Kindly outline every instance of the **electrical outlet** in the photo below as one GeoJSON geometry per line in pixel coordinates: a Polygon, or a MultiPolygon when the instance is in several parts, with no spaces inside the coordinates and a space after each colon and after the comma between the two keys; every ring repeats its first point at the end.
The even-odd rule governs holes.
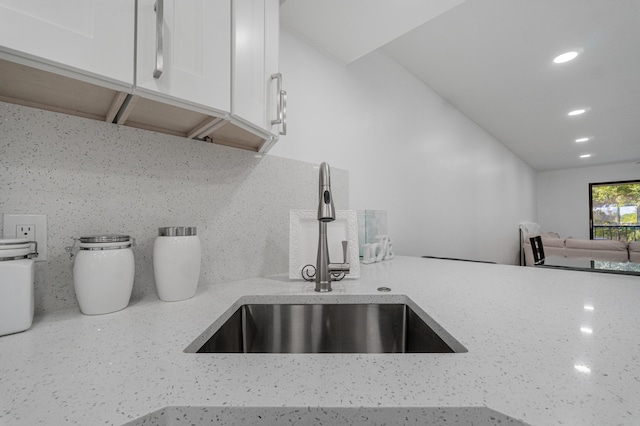
{"type": "Polygon", "coordinates": [[[16,228],[16,238],[24,238],[30,241],[36,241],[36,230],[35,225],[31,224],[27,225],[17,225],[16,228]]]}
{"type": "Polygon", "coordinates": [[[16,238],[24,238],[30,241],[36,241],[38,245],[38,256],[33,259],[39,261],[47,260],[48,255],[47,238],[47,215],[36,215],[26,214],[22,215],[10,214],[3,214],[3,238],[7,239],[16,238]]]}

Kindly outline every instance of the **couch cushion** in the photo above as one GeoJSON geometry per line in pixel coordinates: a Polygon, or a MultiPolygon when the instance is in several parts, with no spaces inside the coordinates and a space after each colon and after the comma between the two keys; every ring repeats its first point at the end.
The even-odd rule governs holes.
{"type": "Polygon", "coordinates": [[[551,238],[560,238],[559,234],[554,232],[545,232],[540,234],[542,238],[546,237],[551,238]]]}
{"type": "Polygon", "coordinates": [[[544,248],[549,247],[557,247],[561,248],[564,247],[564,239],[553,237],[548,237],[543,234],[541,235],[542,239],[543,245],[544,248]]]}
{"type": "Polygon", "coordinates": [[[637,242],[630,242],[629,245],[629,261],[637,263],[640,263],[640,241],[635,241],[637,242]]]}
{"type": "Polygon", "coordinates": [[[568,248],[582,249],[595,250],[618,251],[627,251],[628,243],[620,241],[604,240],[588,240],[568,238],[565,241],[565,247],[568,248]]]}

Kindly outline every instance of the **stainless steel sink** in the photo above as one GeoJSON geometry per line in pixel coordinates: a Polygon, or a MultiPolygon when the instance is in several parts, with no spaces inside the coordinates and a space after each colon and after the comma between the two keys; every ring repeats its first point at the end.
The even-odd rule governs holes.
{"type": "Polygon", "coordinates": [[[432,320],[428,318],[438,331],[434,331],[412,308],[405,304],[244,304],[195,352],[200,353],[445,353],[466,352],[465,348],[432,320]]]}

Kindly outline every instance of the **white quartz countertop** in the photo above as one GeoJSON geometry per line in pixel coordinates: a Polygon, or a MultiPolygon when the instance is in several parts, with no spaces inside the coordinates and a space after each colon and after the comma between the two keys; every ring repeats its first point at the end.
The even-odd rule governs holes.
{"type": "Polygon", "coordinates": [[[166,304],[151,296],[117,313],[88,317],[73,309],[37,316],[31,330],[0,338],[0,425],[71,424],[177,424],[190,423],[301,424],[352,422],[358,424],[407,423],[418,419],[449,424],[521,424],[515,420],[534,425],[640,425],[640,277],[404,257],[361,267],[361,278],[334,283],[334,293],[314,294],[312,284],[277,276],[210,285],[202,282],[194,299],[166,304]],[[228,310],[247,301],[286,301],[303,295],[318,301],[334,301],[343,297],[356,301],[410,299],[469,350],[465,354],[195,354],[182,351],[228,310]],[[391,293],[378,293],[379,286],[391,287],[391,293]]]}

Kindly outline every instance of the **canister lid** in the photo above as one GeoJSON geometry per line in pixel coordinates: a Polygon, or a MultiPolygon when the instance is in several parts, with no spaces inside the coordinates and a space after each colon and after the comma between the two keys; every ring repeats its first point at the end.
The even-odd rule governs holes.
{"type": "Polygon", "coordinates": [[[158,229],[158,236],[193,236],[197,235],[197,227],[162,227],[158,229]]]}
{"type": "Polygon", "coordinates": [[[83,236],[79,238],[80,243],[107,243],[126,242],[130,240],[130,236],[126,235],[111,234],[109,235],[103,235],[83,236]]]}
{"type": "Polygon", "coordinates": [[[0,239],[0,250],[3,249],[12,249],[17,248],[22,245],[25,244],[29,244],[29,241],[26,239],[0,239]]]}
{"type": "Polygon", "coordinates": [[[26,239],[0,239],[0,261],[15,260],[24,259],[29,258],[33,254],[31,248],[31,243],[26,239]]]}

